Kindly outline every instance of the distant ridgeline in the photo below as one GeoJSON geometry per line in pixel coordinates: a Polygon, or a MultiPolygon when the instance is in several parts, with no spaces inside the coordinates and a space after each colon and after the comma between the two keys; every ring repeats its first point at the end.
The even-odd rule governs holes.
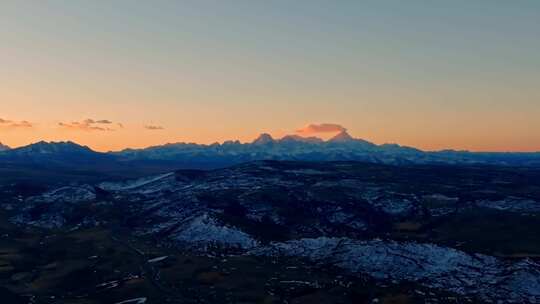
{"type": "Polygon", "coordinates": [[[100,153],[72,142],[41,142],[13,149],[0,144],[0,171],[22,176],[28,173],[20,170],[20,168],[27,168],[32,171],[54,168],[57,175],[66,173],[87,176],[97,179],[133,177],[179,169],[213,169],[256,160],[336,161],[356,161],[397,165],[432,164],[471,165],[540,166],[540,153],[481,153],[449,150],[430,152],[395,144],[385,144],[379,145],[352,137],[345,131],[326,141],[316,137],[304,137],[289,135],[277,140],[264,133],[251,143],[242,143],[238,141],[229,141],[207,145],[191,143],[177,143],[140,149],[128,149],[117,152],[100,153]]]}
{"type": "Polygon", "coordinates": [[[127,149],[113,154],[125,160],[142,160],[191,161],[226,165],[256,160],[289,160],[312,161],[359,161],[399,165],[406,164],[481,164],[523,166],[540,166],[540,153],[476,153],[465,151],[448,150],[433,152],[427,152],[415,148],[393,144],[387,144],[377,145],[368,141],[351,137],[347,132],[343,131],[332,138],[326,141],[316,137],[302,137],[295,135],[286,136],[280,139],[274,139],[268,134],[262,134],[251,143],[241,143],[237,141],[227,141],[221,144],[202,145],[191,143],[181,143],[169,144],[141,149],[127,149]]]}

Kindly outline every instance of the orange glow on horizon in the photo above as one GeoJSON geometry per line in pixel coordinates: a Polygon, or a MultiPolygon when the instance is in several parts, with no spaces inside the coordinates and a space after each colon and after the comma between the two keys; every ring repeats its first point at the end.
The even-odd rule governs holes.
{"type": "MultiPolygon", "coordinates": [[[[237,135],[229,133],[214,134],[210,132],[192,135],[187,134],[180,136],[182,132],[166,129],[149,130],[141,126],[127,126],[121,129],[113,131],[95,131],[64,129],[53,126],[47,127],[40,124],[32,128],[22,130],[14,129],[0,129],[0,142],[14,148],[23,146],[43,140],[48,141],[72,141],[87,146],[96,151],[104,152],[121,150],[127,148],[143,148],[171,143],[184,142],[203,144],[221,143],[227,140],[239,140],[244,143],[252,142],[260,133],[268,133],[276,139],[289,135],[299,135],[293,131],[280,130],[265,132],[251,132],[237,135]]],[[[397,143],[401,145],[414,147],[427,151],[434,151],[447,149],[460,150],[466,150],[478,152],[540,152],[540,145],[521,145],[518,138],[511,146],[496,142],[480,143],[474,138],[460,138],[456,136],[428,141],[424,138],[411,136],[401,138],[401,140],[390,138],[390,135],[382,132],[359,137],[354,131],[349,132],[353,137],[371,141],[377,144],[390,143],[397,143]]],[[[337,133],[321,133],[300,136],[316,136],[326,141],[337,133]]]]}

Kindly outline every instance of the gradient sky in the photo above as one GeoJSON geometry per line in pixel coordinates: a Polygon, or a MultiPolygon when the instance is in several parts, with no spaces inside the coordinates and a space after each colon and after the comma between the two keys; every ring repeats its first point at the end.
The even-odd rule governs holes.
{"type": "Polygon", "coordinates": [[[99,150],[113,150],[181,141],[208,143],[229,139],[252,140],[258,133],[267,132],[277,136],[291,133],[309,123],[334,123],[343,125],[354,135],[377,143],[394,142],[430,150],[448,148],[484,151],[540,151],[540,0],[363,1],[259,1],[255,0],[207,1],[76,1],[36,1],[2,0],[0,5],[0,141],[14,147],[41,140],[73,140],[99,150]]]}

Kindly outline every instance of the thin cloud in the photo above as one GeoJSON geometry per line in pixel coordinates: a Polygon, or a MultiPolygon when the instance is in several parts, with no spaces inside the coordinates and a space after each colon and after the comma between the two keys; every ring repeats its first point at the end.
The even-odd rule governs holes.
{"type": "Polygon", "coordinates": [[[83,123],[90,124],[112,124],[113,122],[109,120],[97,120],[91,119],[87,119],[83,121],[83,123]]]}
{"type": "Polygon", "coordinates": [[[164,127],[160,126],[152,125],[148,125],[144,126],[145,129],[150,130],[164,130],[164,127]]]}
{"type": "Polygon", "coordinates": [[[0,127],[7,128],[32,128],[33,126],[33,124],[31,122],[23,120],[24,121],[16,121],[0,118],[0,127]]]}
{"type": "Polygon", "coordinates": [[[33,124],[27,121],[21,121],[19,122],[12,122],[10,126],[10,127],[21,128],[32,128],[33,126],[33,124]]]}
{"type": "Polygon", "coordinates": [[[299,134],[307,135],[321,133],[335,133],[340,132],[347,131],[347,129],[341,125],[337,124],[325,123],[321,124],[310,124],[300,129],[299,129],[295,131],[299,134]]]}
{"type": "MultiPolygon", "coordinates": [[[[112,121],[103,119],[102,120],[86,119],[82,121],[76,121],[68,123],[61,122],[57,124],[63,128],[74,130],[89,131],[115,131],[116,129],[106,126],[102,125],[107,125],[114,124],[112,121]]],[[[123,128],[123,124],[117,123],[118,128],[123,128]]]]}

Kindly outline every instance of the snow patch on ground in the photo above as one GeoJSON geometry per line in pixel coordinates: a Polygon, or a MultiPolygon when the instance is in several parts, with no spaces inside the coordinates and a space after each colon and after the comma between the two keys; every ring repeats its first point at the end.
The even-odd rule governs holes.
{"type": "Polygon", "coordinates": [[[146,303],[147,299],[146,297],[142,297],[140,298],[136,298],[123,301],[115,303],[116,304],[142,304],[146,303]]]}
{"type": "Polygon", "coordinates": [[[168,173],[155,176],[133,180],[130,180],[122,182],[106,182],[99,184],[99,187],[104,190],[111,191],[123,191],[132,190],[158,181],[164,179],[168,177],[174,176],[174,173],[168,173]]]}
{"type": "Polygon", "coordinates": [[[521,213],[540,213],[540,202],[534,200],[518,198],[512,197],[503,200],[493,201],[483,200],[475,203],[480,207],[512,212],[521,213]]]}
{"type": "Polygon", "coordinates": [[[524,260],[517,263],[505,262],[494,257],[478,254],[469,254],[455,249],[443,247],[431,244],[374,240],[368,241],[360,241],[343,238],[333,238],[322,237],[313,239],[303,239],[274,244],[253,250],[249,253],[257,255],[276,256],[280,255],[302,257],[321,263],[328,263],[358,274],[367,274],[377,279],[418,282],[428,287],[446,290],[464,295],[477,295],[486,300],[509,300],[522,303],[538,303],[540,299],[540,265],[530,260],[524,260]]]}
{"type": "Polygon", "coordinates": [[[160,256],[162,257],[158,257],[151,259],[150,259],[146,262],[151,263],[155,263],[166,260],[169,257],[167,256],[160,256]]]}
{"type": "Polygon", "coordinates": [[[196,217],[178,229],[173,233],[172,238],[177,241],[184,242],[197,245],[197,244],[202,245],[216,244],[224,246],[238,247],[244,249],[250,249],[256,247],[259,243],[248,234],[236,228],[225,226],[220,224],[212,217],[205,213],[203,215],[196,217]]]}
{"type": "Polygon", "coordinates": [[[45,193],[39,196],[33,197],[28,199],[28,202],[52,203],[57,201],[80,202],[87,202],[96,199],[96,195],[95,191],[92,186],[84,185],[82,186],[67,186],[56,189],[45,193]]]}

